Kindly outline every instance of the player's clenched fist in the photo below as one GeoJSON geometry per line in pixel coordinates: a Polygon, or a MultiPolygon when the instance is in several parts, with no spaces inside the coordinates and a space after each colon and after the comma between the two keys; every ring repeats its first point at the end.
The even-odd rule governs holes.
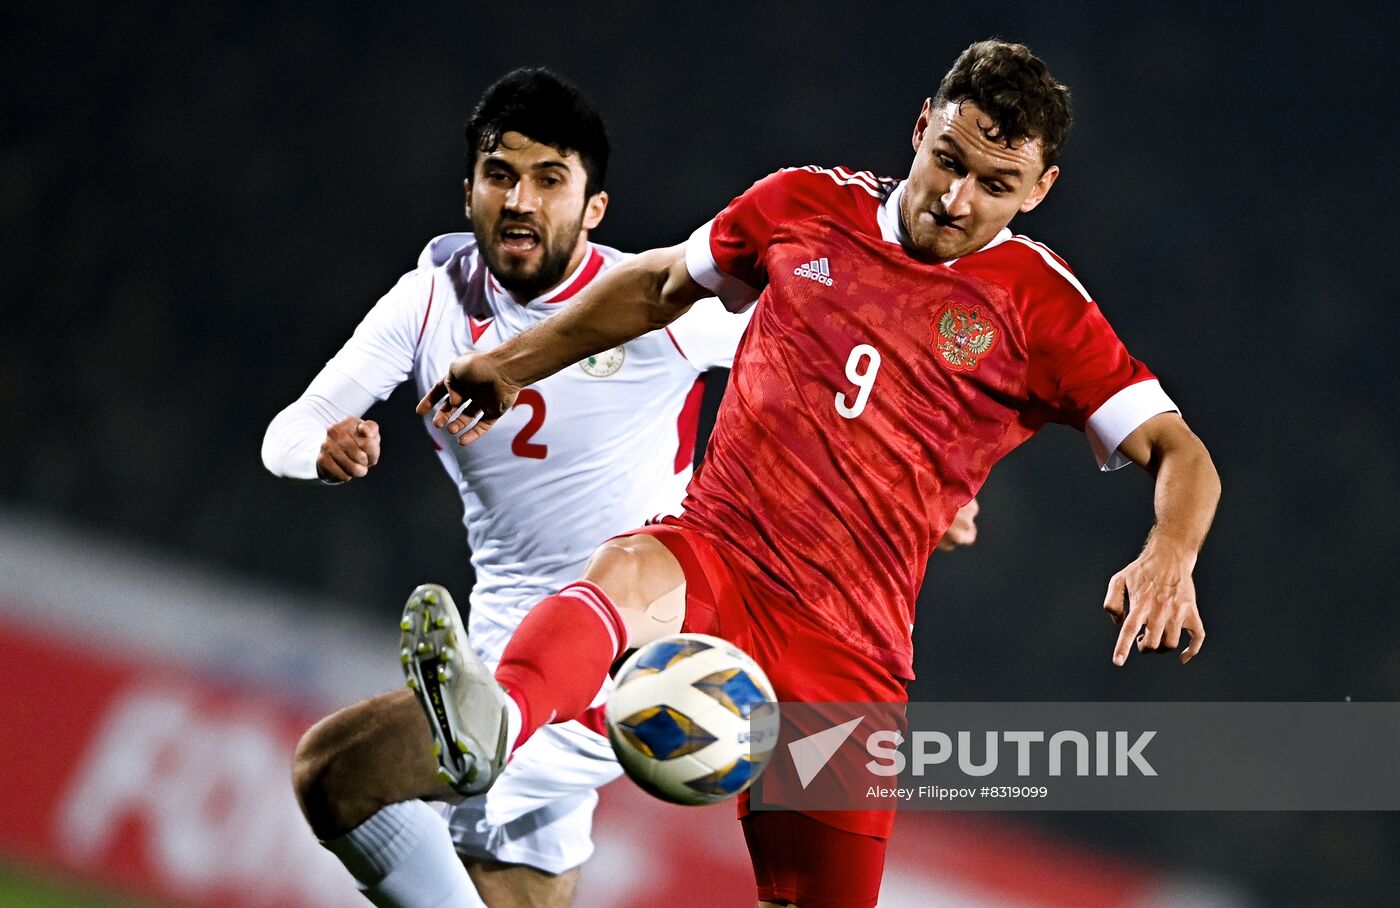
{"type": "Polygon", "coordinates": [[[1139,651],[1171,652],[1181,647],[1183,631],[1189,637],[1189,642],[1179,659],[1185,664],[1200,651],[1206,636],[1198,608],[1192,572],[1196,558],[1191,550],[1151,537],[1141,555],[1110,580],[1104,608],[1121,627],[1113,654],[1114,665],[1123,665],[1135,644],[1139,651]]]}
{"type": "Polygon", "coordinates": [[[469,352],[454,359],[450,365],[447,375],[440,379],[418,403],[416,413],[425,415],[437,408],[432,420],[434,427],[445,428],[463,445],[468,444],[485,433],[497,419],[512,407],[521,388],[505,377],[489,353],[469,352]]]}
{"type": "Polygon", "coordinates": [[[321,447],[316,464],[318,476],[325,481],[342,482],[367,475],[370,468],[377,464],[380,456],[380,433],[376,422],[352,416],[329,427],[321,447]]]}

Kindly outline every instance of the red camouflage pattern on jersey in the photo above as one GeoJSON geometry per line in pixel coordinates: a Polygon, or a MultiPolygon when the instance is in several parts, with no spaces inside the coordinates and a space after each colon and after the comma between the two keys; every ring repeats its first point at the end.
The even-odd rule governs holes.
{"type": "Polygon", "coordinates": [[[710,229],[710,251],[720,270],[764,291],[739,351],[703,464],[692,481],[680,524],[700,530],[746,563],[754,576],[791,606],[793,614],[878,660],[899,677],[913,678],[911,626],[928,557],[958,509],[976,494],[994,464],[1051,420],[1079,426],[1117,390],[1154,376],[1126,351],[1100,312],[1028,242],[1012,239],[945,266],[920,263],[881,236],[876,211],[895,181],[810,168],[779,172],[759,182],[716,217],[710,229]],[[854,419],[837,414],[837,395],[850,402],[858,390],[845,372],[859,344],[878,349],[881,359],[866,405],[854,419]],[[953,364],[939,352],[941,313],[975,314],[980,323],[959,326],[976,351],[953,364]],[[831,285],[794,273],[822,257],[828,260],[831,285]]]}

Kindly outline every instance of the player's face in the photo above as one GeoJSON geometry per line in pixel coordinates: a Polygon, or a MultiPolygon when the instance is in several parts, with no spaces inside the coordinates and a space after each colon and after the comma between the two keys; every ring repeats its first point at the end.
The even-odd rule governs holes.
{"type": "Polygon", "coordinates": [[[1020,212],[1030,211],[1040,203],[1058,175],[1058,166],[1044,167],[1040,139],[1024,140],[1008,148],[1003,142],[987,138],[981,127],[992,125],[990,118],[972,102],[948,103],[935,110],[931,101],[926,101],[916,124],[914,135],[915,157],[901,204],[902,221],[915,247],[937,261],[945,261],[975,252],[987,243],[1020,212]]]}
{"type": "Polygon", "coordinates": [[[587,175],[579,155],[537,142],[518,132],[506,131],[494,151],[479,155],[473,175],[466,183],[467,210],[486,264],[499,283],[518,298],[526,301],[549,291],[579,264],[587,247],[587,233],[602,220],[608,199],[605,192],[586,197],[587,175]]]}

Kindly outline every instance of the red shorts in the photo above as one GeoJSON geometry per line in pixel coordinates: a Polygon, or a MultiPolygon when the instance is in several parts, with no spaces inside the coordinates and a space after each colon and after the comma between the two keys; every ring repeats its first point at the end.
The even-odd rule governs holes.
{"type": "MultiPolygon", "coordinates": [[[[667,522],[634,531],[655,537],[678,559],[686,578],[686,615],[682,630],[723,637],[741,647],[766,671],[780,701],[904,703],[907,699],[904,682],[879,663],[804,618],[789,601],[752,582],[748,568],[700,533],[667,522]]],[[[874,905],[883,865],[884,843],[892,828],[895,812],[866,810],[780,811],[749,811],[747,791],[740,796],[739,807],[763,899],[796,901],[799,905],[874,905]],[[819,856],[828,853],[845,857],[828,860],[819,856]]]]}
{"type": "Polygon", "coordinates": [[[789,902],[804,908],[874,908],[878,902],[887,838],[844,831],[818,821],[811,816],[792,811],[756,811],[740,819],[752,859],[759,900],[789,902]]]}

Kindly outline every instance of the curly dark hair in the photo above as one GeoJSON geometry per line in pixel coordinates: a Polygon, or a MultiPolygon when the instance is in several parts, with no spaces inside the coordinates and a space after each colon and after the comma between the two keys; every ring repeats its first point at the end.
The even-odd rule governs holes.
{"type": "Polygon", "coordinates": [[[586,195],[592,196],[604,188],[611,143],[604,122],[592,102],[575,86],[545,67],[518,68],[505,75],[486,90],[466,125],[465,133],[467,144],[466,164],[473,175],[479,154],[495,152],[505,131],[514,131],[564,152],[574,152],[579,155],[587,176],[586,195]]]}
{"type": "Polygon", "coordinates": [[[1053,164],[1065,143],[1070,126],[1069,89],[1052,77],[1047,66],[1024,45],[991,39],[974,43],[959,56],[941,82],[935,100],[937,105],[953,102],[971,101],[991,118],[993,124],[983,132],[989,140],[1000,141],[1008,147],[1027,139],[1039,139],[1042,144],[1042,159],[1046,168],[1053,164]]]}

